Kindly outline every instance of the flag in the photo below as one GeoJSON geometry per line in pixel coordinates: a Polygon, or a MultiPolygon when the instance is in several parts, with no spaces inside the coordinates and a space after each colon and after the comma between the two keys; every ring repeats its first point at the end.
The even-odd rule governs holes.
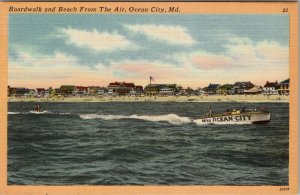
{"type": "Polygon", "coordinates": [[[151,75],[150,78],[150,82],[151,80],[154,81],[154,79],[151,75]]]}

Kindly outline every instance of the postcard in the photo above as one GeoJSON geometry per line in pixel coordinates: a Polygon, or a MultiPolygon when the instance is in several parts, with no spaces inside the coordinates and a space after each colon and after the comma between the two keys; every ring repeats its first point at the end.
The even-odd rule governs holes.
{"type": "Polygon", "coordinates": [[[1,149],[0,194],[199,194],[296,194],[298,190],[298,17],[297,2],[240,3],[228,2],[73,2],[4,3],[0,3],[1,66],[1,115],[1,149]]]}

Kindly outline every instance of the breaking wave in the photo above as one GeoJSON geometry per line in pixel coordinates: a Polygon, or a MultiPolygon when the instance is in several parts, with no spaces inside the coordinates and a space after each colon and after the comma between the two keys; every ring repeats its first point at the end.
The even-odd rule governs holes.
{"type": "Polygon", "coordinates": [[[79,114],[80,118],[85,119],[98,119],[109,120],[128,119],[136,119],[150,121],[155,122],[159,122],[163,121],[168,122],[168,123],[177,125],[186,123],[190,123],[193,121],[188,117],[181,117],[175,114],[160,115],[146,116],[133,115],[129,116],[121,115],[112,115],[86,114],[79,114]]]}

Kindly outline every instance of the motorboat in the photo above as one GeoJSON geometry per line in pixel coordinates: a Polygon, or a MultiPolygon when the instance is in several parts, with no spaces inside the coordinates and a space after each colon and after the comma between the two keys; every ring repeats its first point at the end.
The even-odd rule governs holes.
{"type": "Polygon", "coordinates": [[[217,124],[225,124],[240,123],[244,124],[245,123],[257,124],[258,123],[266,123],[270,122],[271,117],[269,112],[265,109],[267,108],[261,108],[249,109],[243,108],[241,109],[237,109],[227,110],[223,113],[216,114],[212,114],[211,111],[208,115],[196,120],[198,124],[212,123],[217,124]]]}

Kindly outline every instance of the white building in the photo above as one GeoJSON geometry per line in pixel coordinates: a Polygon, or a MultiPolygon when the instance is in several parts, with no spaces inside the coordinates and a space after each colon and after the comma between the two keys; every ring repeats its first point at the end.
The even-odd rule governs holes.
{"type": "Polygon", "coordinates": [[[270,82],[266,81],[268,82],[264,85],[263,89],[262,94],[267,95],[278,95],[278,90],[277,90],[279,86],[277,81],[275,82],[270,82]]]}

